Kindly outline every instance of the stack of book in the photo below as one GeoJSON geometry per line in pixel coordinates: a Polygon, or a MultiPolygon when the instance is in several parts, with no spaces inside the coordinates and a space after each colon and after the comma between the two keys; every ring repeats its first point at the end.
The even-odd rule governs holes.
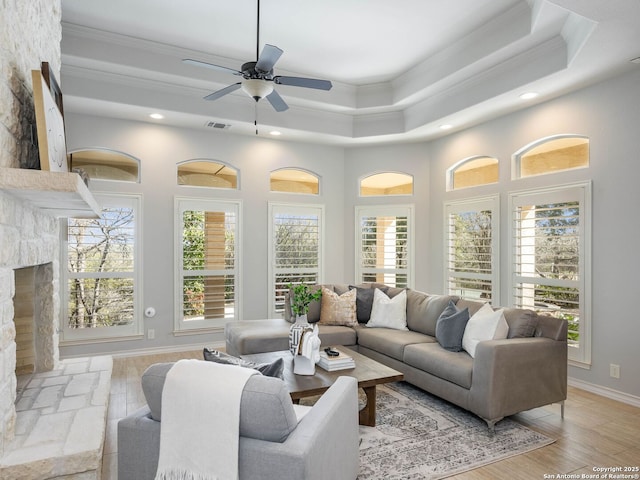
{"type": "Polygon", "coordinates": [[[326,352],[320,350],[320,359],[317,364],[322,368],[328,371],[332,371],[355,368],[355,363],[352,357],[340,352],[339,356],[328,356],[326,352]]]}

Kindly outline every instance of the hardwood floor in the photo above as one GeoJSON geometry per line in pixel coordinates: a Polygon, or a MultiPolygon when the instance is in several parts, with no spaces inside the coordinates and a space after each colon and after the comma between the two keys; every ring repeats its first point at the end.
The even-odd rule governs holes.
{"type": "MultiPolygon", "coordinates": [[[[556,439],[555,443],[526,454],[520,455],[449,478],[458,480],[533,479],[556,478],[561,474],[595,474],[594,467],[640,467],[640,409],[569,386],[564,419],[560,419],[560,405],[552,405],[521,413],[512,418],[532,429],[556,439]]],[[[201,350],[155,355],[114,358],[114,362],[103,467],[103,480],[117,480],[117,445],[116,441],[117,421],[142,406],[146,403],[140,385],[141,375],[149,365],[160,362],[174,361],[184,358],[201,358],[201,350]]]]}

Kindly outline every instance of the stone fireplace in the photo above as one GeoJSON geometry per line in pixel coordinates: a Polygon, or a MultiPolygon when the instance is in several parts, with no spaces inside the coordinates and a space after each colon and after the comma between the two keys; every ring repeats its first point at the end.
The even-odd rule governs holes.
{"type": "MultiPolygon", "coordinates": [[[[58,355],[59,293],[59,240],[58,219],[33,208],[30,204],[0,191],[0,237],[2,244],[0,251],[0,366],[0,423],[2,434],[0,441],[0,457],[14,435],[16,416],[15,404],[17,393],[17,380],[16,375],[17,357],[15,310],[19,315],[30,311],[33,333],[21,332],[21,339],[30,335],[33,346],[33,372],[49,371],[56,367],[59,360],[58,355]],[[18,277],[18,291],[38,291],[37,296],[18,301],[17,309],[14,303],[16,288],[16,277],[18,277]]],[[[21,356],[26,351],[22,347],[21,356]]]]}
{"type": "Polygon", "coordinates": [[[16,367],[15,372],[18,379],[23,378],[25,382],[36,372],[50,371],[55,367],[56,358],[55,325],[50,324],[53,317],[52,295],[53,289],[53,278],[52,263],[42,265],[32,266],[14,270],[15,293],[13,303],[16,351],[16,367]]]}
{"type": "Polygon", "coordinates": [[[83,479],[99,479],[112,365],[111,357],[60,360],[58,329],[60,322],[60,218],[99,214],[99,207],[77,174],[40,171],[38,146],[34,140],[35,116],[31,70],[40,68],[40,61],[47,61],[54,76],[60,78],[61,52],[61,0],[3,0],[0,18],[0,68],[0,166],[0,478],[43,479],[48,478],[83,479]],[[20,398],[18,398],[16,368],[31,375],[21,382],[20,398]]]}
{"type": "Polygon", "coordinates": [[[60,217],[95,215],[99,207],[78,175],[0,167],[0,449],[0,478],[35,478],[99,479],[110,386],[112,363],[111,357],[97,357],[60,360],[58,327],[60,323],[60,217]]]}

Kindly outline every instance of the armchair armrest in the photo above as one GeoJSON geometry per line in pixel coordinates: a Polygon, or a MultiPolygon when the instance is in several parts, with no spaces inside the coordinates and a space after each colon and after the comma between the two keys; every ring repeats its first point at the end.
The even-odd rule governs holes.
{"type": "Polygon", "coordinates": [[[490,422],[529,409],[565,400],[567,395],[567,342],[543,337],[534,338],[517,338],[479,342],[474,360],[470,396],[470,410],[490,422]]]}
{"type": "Polygon", "coordinates": [[[284,443],[270,442],[241,437],[239,465],[241,478],[255,478],[279,480],[292,479],[319,480],[330,478],[337,480],[352,480],[357,477],[359,466],[359,440],[357,382],[353,377],[344,376],[339,378],[320,398],[309,412],[303,418],[284,443]]]}

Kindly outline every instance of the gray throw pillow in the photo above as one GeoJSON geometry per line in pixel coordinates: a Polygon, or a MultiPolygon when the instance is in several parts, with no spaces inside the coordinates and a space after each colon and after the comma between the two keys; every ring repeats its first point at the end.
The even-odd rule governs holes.
{"type": "MultiPolygon", "coordinates": [[[[370,319],[374,296],[375,288],[363,287],[349,285],[349,290],[357,289],[356,298],[356,311],[357,321],[360,323],[366,323],[370,319]]],[[[379,289],[386,293],[388,289],[386,286],[379,289]]]]}
{"type": "Polygon", "coordinates": [[[436,323],[435,335],[438,342],[443,348],[449,351],[456,352],[462,351],[462,341],[465,329],[470,317],[468,309],[459,310],[451,299],[447,306],[438,319],[436,323]]]}
{"type": "Polygon", "coordinates": [[[284,362],[282,358],[280,358],[271,363],[264,363],[260,364],[244,360],[220,351],[203,348],[203,354],[204,360],[223,364],[234,365],[257,370],[263,375],[283,379],[284,362]]]}

